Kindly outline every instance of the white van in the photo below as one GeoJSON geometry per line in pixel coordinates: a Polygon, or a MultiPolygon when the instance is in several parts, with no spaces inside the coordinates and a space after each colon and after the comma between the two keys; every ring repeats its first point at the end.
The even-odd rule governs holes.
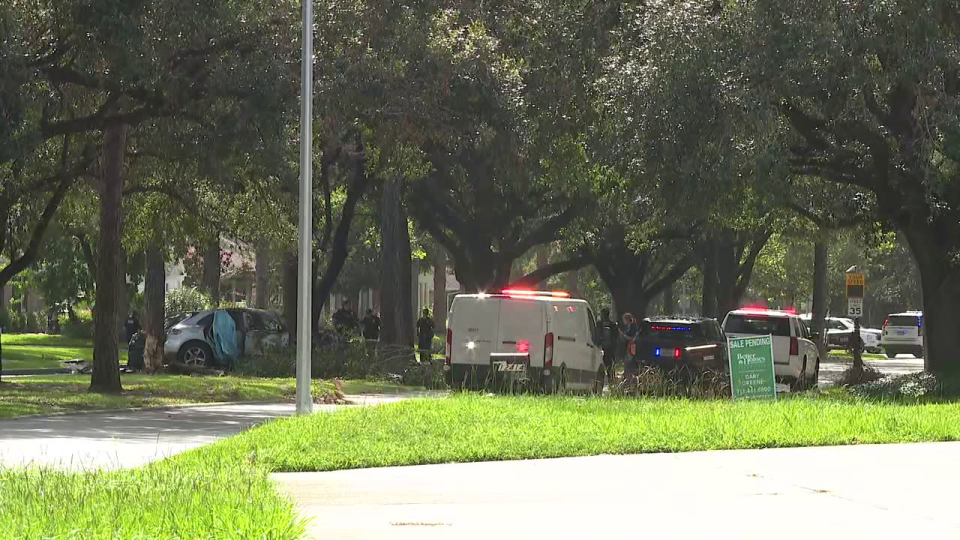
{"type": "Polygon", "coordinates": [[[445,376],[450,387],[480,389],[503,383],[521,383],[550,392],[560,389],[602,390],[604,374],[595,317],[587,301],[570,298],[567,293],[518,290],[507,290],[497,294],[461,294],[456,296],[451,304],[446,342],[445,376]]]}

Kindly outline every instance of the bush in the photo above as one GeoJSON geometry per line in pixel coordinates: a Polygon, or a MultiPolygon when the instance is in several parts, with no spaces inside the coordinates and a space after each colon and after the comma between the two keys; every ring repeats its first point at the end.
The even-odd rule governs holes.
{"type": "MultiPolygon", "coordinates": [[[[391,374],[402,377],[413,356],[413,350],[409,348],[396,349],[389,347],[379,348],[362,340],[356,340],[350,342],[314,348],[311,359],[311,377],[323,379],[344,378],[357,379],[386,377],[391,374]]],[[[234,367],[238,373],[258,377],[294,377],[296,372],[296,351],[292,348],[269,350],[263,354],[245,357],[234,367]]]]}
{"type": "Polygon", "coordinates": [[[196,288],[190,287],[182,287],[168,292],[165,299],[165,312],[170,315],[180,313],[192,311],[200,311],[212,308],[212,300],[208,294],[196,288]]]}
{"type": "Polygon", "coordinates": [[[444,360],[432,360],[426,363],[411,362],[403,374],[401,380],[402,384],[413,386],[422,386],[428,389],[445,389],[447,385],[444,379],[444,374],[443,370],[444,360]]]}
{"type": "Polygon", "coordinates": [[[878,381],[884,378],[884,374],[876,369],[865,365],[862,371],[858,371],[852,366],[844,371],[836,383],[841,386],[853,386],[878,381]]]}
{"type": "Polygon", "coordinates": [[[727,398],[731,396],[731,387],[729,375],[725,373],[711,371],[693,374],[686,372],[667,372],[654,368],[647,368],[632,376],[628,376],[611,388],[611,395],[621,397],[675,397],[705,399],[727,398]]]}
{"type": "Polygon", "coordinates": [[[925,372],[891,377],[876,381],[852,386],[849,389],[852,395],[865,398],[887,400],[901,400],[916,401],[928,399],[954,398],[960,396],[960,380],[952,379],[939,379],[933,374],[925,372]]]}
{"type": "Polygon", "coordinates": [[[13,329],[11,313],[5,307],[0,307],[0,331],[5,332],[13,332],[13,329]]]}
{"type": "Polygon", "coordinates": [[[26,331],[29,333],[41,333],[46,332],[46,316],[40,312],[31,312],[26,315],[26,331]]]}
{"type": "Polygon", "coordinates": [[[23,313],[18,311],[14,311],[10,313],[11,319],[11,328],[10,333],[22,333],[26,331],[27,325],[26,315],[23,313]]]}
{"type": "Polygon", "coordinates": [[[93,318],[91,311],[87,310],[80,310],[76,311],[77,319],[75,322],[70,320],[67,315],[60,315],[61,334],[66,337],[80,339],[92,339],[94,332],[93,318]]]}

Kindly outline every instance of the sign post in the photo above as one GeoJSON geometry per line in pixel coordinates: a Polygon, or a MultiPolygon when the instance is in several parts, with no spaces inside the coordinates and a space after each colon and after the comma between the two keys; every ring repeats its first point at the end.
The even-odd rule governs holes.
{"type": "Polygon", "coordinates": [[[772,335],[762,336],[728,338],[728,355],[730,366],[732,393],[733,399],[776,399],[776,385],[773,356],[772,335]]]}
{"type": "Polygon", "coordinates": [[[865,275],[861,273],[853,273],[849,271],[846,275],[846,294],[848,302],[848,316],[854,319],[853,351],[854,363],[854,371],[863,372],[863,362],[862,357],[863,345],[860,328],[860,318],[863,313],[863,302],[865,283],[865,275]]]}

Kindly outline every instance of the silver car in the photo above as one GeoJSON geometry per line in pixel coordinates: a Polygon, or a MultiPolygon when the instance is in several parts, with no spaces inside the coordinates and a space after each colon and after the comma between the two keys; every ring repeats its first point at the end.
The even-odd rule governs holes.
{"type": "Polygon", "coordinates": [[[175,360],[185,364],[212,366],[217,363],[214,354],[212,344],[214,343],[213,326],[215,312],[220,311],[228,313],[235,322],[242,355],[262,353],[265,349],[283,347],[289,345],[289,334],[277,315],[269,311],[241,308],[242,309],[207,310],[189,314],[167,329],[164,350],[164,355],[167,361],[175,360]]]}

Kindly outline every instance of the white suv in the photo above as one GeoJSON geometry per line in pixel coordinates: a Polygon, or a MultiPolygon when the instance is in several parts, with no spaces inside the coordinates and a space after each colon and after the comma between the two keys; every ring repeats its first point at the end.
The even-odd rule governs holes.
{"type": "Polygon", "coordinates": [[[773,345],[775,375],[779,381],[789,383],[794,390],[817,385],[820,365],[819,353],[813,336],[806,325],[796,313],[760,308],[744,308],[728,313],[723,322],[723,330],[728,337],[738,337],[772,335],[773,345]]]}
{"type": "Polygon", "coordinates": [[[923,311],[910,311],[888,315],[882,330],[881,343],[888,358],[893,358],[898,354],[911,354],[920,359],[923,355],[923,311]]]}

